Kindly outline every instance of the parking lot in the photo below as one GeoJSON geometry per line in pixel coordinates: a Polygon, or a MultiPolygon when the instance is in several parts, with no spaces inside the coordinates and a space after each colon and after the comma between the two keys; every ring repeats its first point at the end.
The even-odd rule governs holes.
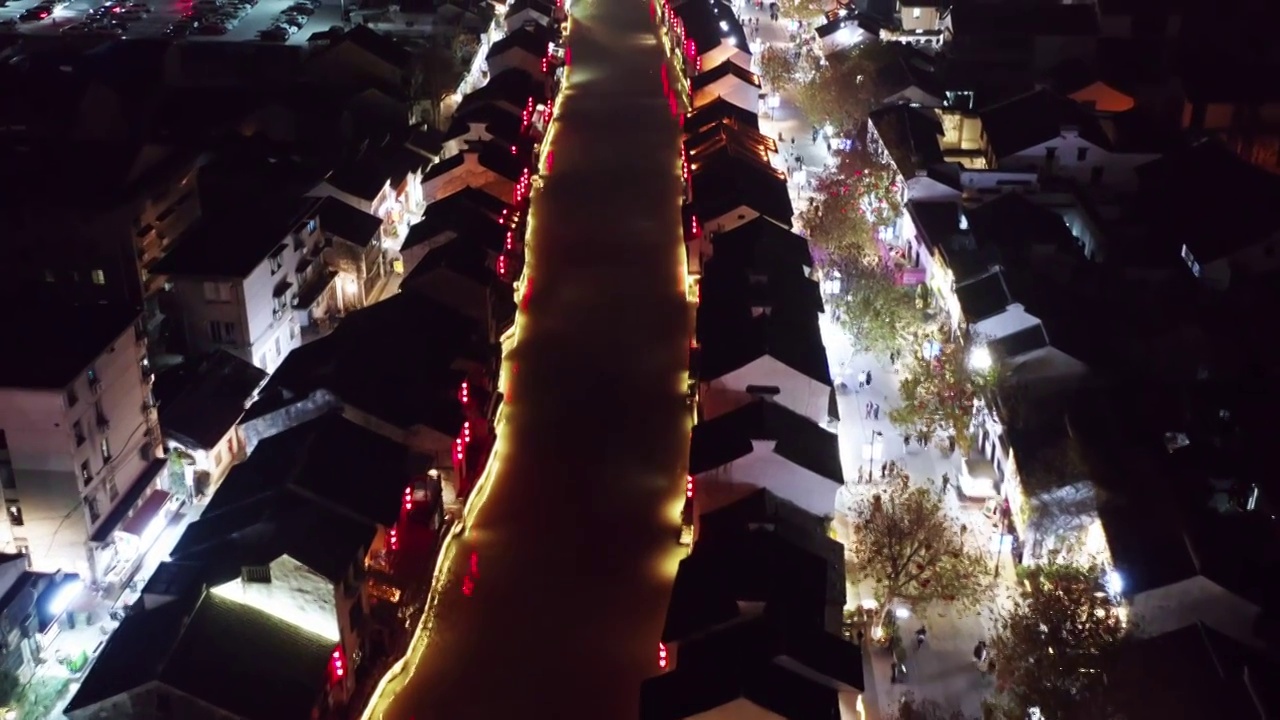
{"type": "MultiPolygon", "coordinates": [[[[227,33],[219,35],[205,35],[194,32],[180,41],[261,41],[259,34],[276,23],[277,16],[298,0],[260,0],[227,33]]],[[[172,23],[181,19],[193,9],[195,0],[147,0],[151,11],[131,20],[124,21],[124,38],[161,37],[172,23]]],[[[36,22],[18,22],[16,29],[11,25],[0,31],[46,36],[64,34],[65,29],[83,22],[88,12],[104,4],[103,0],[73,0],[56,9],[50,17],[36,22]]],[[[342,0],[324,0],[301,28],[286,41],[275,41],[274,44],[301,44],[312,34],[342,23],[342,0]]],[[[21,14],[39,4],[41,0],[10,0],[0,8],[0,23],[11,19],[17,21],[21,14]]],[[[95,36],[76,35],[79,37],[102,37],[109,40],[109,35],[95,36]]]]}

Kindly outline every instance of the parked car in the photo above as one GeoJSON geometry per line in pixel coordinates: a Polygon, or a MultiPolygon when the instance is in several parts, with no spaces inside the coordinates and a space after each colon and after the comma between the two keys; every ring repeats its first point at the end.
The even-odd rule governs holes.
{"type": "Polygon", "coordinates": [[[197,33],[201,35],[224,35],[228,33],[230,28],[223,24],[215,22],[207,22],[200,25],[197,29],[197,33]]]}
{"type": "Polygon", "coordinates": [[[52,13],[51,9],[45,8],[37,7],[26,10],[19,15],[19,21],[24,22],[39,22],[49,17],[52,13]]]}
{"type": "Polygon", "coordinates": [[[284,42],[289,40],[293,33],[286,27],[279,25],[275,25],[265,30],[261,31],[260,38],[267,41],[284,42]]]}
{"type": "Polygon", "coordinates": [[[193,28],[190,24],[178,22],[170,25],[164,32],[165,37],[176,39],[184,38],[191,34],[193,28]]]}
{"type": "Polygon", "coordinates": [[[0,32],[17,32],[19,27],[19,23],[17,19],[9,18],[8,19],[0,20],[0,32]]]}
{"type": "Polygon", "coordinates": [[[303,16],[312,16],[316,10],[309,5],[300,3],[296,3],[288,7],[284,12],[296,14],[303,16]]]}
{"type": "Polygon", "coordinates": [[[127,7],[119,9],[111,14],[113,17],[123,21],[134,21],[143,19],[147,16],[145,12],[135,8],[127,7]]]}
{"type": "Polygon", "coordinates": [[[144,13],[151,13],[152,9],[146,2],[130,2],[127,6],[127,8],[141,11],[144,13]]]}
{"type": "Polygon", "coordinates": [[[307,23],[308,18],[304,16],[293,14],[282,14],[278,19],[280,23],[300,29],[307,23]]]}

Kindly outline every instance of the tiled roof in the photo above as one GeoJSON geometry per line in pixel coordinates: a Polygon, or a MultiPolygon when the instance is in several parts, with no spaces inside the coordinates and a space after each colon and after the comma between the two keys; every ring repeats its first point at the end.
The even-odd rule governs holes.
{"type": "Polygon", "coordinates": [[[976,279],[957,285],[955,290],[965,321],[970,324],[976,323],[1004,312],[1013,301],[1001,271],[997,270],[976,279]]]}
{"type": "Polygon", "coordinates": [[[804,675],[815,682],[837,691],[861,691],[864,685],[861,648],[828,632],[820,624],[794,622],[787,614],[770,613],[755,619],[729,627],[680,646],[678,666],[696,671],[704,667],[715,668],[723,664],[725,658],[735,658],[731,662],[747,665],[787,660],[804,669],[804,675]]]}
{"type": "Polygon", "coordinates": [[[22,350],[0,353],[0,387],[25,388],[64,388],[77,378],[122,335],[137,321],[141,314],[139,308],[107,304],[63,305],[24,304],[20,306],[8,305],[0,317],[7,331],[16,341],[21,337],[22,350]]]}
{"type": "Polygon", "coordinates": [[[886,98],[914,87],[941,101],[945,96],[945,87],[938,74],[935,59],[907,43],[889,43],[885,49],[891,54],[891,58],[879,65],[875,72],[875,84],[882,98],[886,98]]]}
{"type": "Polygon", "coordinates": [[[840,716],[837,693],[774,663],[760,663],[746,667],[725,656],[726,665],[718,668],[704,666],[695,670],[679,667],[675,670],[646,680],[641,685],[640,720],[681,720],[706,713],[740,699],[745,699],[775,716],[792,720],[837,720],[840,716]]]}
{"type": "MultiPolygon", "coordinates": [[[[738,49],[747,54],[751,53],[750,45],[740,21],[730,5],[720,0],[687,0],[674,7],[675,11],[684,25],[686,37],[693,40],[699,53],[706,54],[730,39],[738,49]]],[[[731,60],[722,64],[733,64],[731,60]]]]}
{"type": "Polygon", "coordinates": [[[1017,4],[958,2],[951,8],[951,22],[955,36],[978,40],[996,37],[1096,37],[1099,33],[1099,16],[1093,4],[1067,5],[1045,4],[1017,4]]]}
{"type": "Polygon", "coordinates": [[[690,87],[695,92],[725,78],[732,77],[741,82],[759,89],[762,85],[759,76],[735,63],[730,61],[726,61],[693,77],[690,81],[690,87]]]}
{"type": "Polygon", "coordinates": [[[699,132],[727,120],[737,126],[755,130],[759,130],[759,119],[756,113],[737,105],[721,96],[711,100],[686,115],[684,126],[686,136],[699,132]]]}
{"type": "Polygon", "coordinates": [[[1021,356],[1050,346],[1050,342],[1044,327],[1041,323],[1036,323],[1027,327],[993,340],[989,340],[987,344],[991,350],[998,358],[1012,360],[1021,356]]]}
{"type": "Polygon", "coordinates": [[[486,84],[465,96],[459,104],[453,117],[465,119],[473,109],[489,104],[506,105],[518,115],[524,110],[530,97],[534,99],[535,105],[544,103],[547,99],[546,86],[544,81],[519,68],[510,68],[491,77],[486,84]]]}
{"type": "Polygon", "coordinates": [[[455,118],[444,135],[446,141],[467,136],[472,130],[472,125],[483,126],[484,132],[509,145],[519,142],[522,128],[522,118],[493,105],[478,106],[468,113],[465,118],[455,118]]]}
{"type": "Polygon", "coordinates": [[[219,442],[243,415],[248,403],[267,376],[266,372],[225,350],[219,350],[205,357],[195,358],[159,373],[152,389],[158,403],[159,418],[166,436],[175,436],[192,449],[214,450],[219,442]]]}
{"type": "Polygon", "coordinates": [[[771,154],[776,154],[778,149],[776,140],[762,134],[755,129],[739,127],[731,122],[722,122],[704,128],[694,133],[686,134],[684,148],[690,156],[707,154],[713,152],[721,146],[730,145],[736,149],[756,155],[767,162],[771,154]]]}
{"type": "Polygon", "coordinates": [[[711,238],[713,256],[717,261],[744,268],[790,272],[799,269],[807,270],[813,268],[814,262],[807,239],[790,231],[767,218],[759,217],[726,232],[718,233],[711,238]]]}
{"type": "Polygon", "coordinates": [[[735,410],[695,425],[691,438],[689,472],[696,475],[722,467],[753,452],[753,441],[775,441],[773,453],[834,483],[842,484],[844,480],[837,436],[809,419],[771,400],[757,399],[735,410]]]}
{"type": "Polygon", "coordinates": [[[996,159],[1007,157],[1061,137],[1065,128],[1075,129],[1082,139],[1100,148],[1110,149],[1112,144],[1097,116],[1082,104],[1046,88],[1042,88],[987,108],[979,112],[984,133],[996,159]]]}
{"type": "Polygon", "coordinates": [[[903,178],[909,180],[933,165],[945,162],[940,142],[943,131],[942,124],[932,112],[904,104],[900,104],[873,111],[869,117],[869,122],[875,130],[889,155],[903,178]]]}
{"type": "Polygon", "coordinates": [[[822,340],[817,313],[790,312],[795,306],[789,307],[784,303],[777,313],[764,311],[756,317],[744,297],[744,305],[731,311],[726,303],[709,300],[699,311],[697,335],[702,347],[700,358],[700,377],[707,381],[721,377],[762,357],[769,356],[807,378],[831,386],[830,369],[825,346],[822,340]]]}
{"type": "Polygon", "coordinates": [[[374,242],[380,233],[382,223],[381,219],[331,196],[323,199],[317,209],[317,216],[320,222],[320,229],[327,235],[331,235],[360,247],[367,247],[374,242]]]}
{"type": "Polygon", "coordinates": [[[357,46],[383,61],[400,69],[406,69],[411,61],[411,52],[390,37],[377,32],[365,25],[357,25],[345,33],[334,45],[335,49],[339,44],[348,43],[357,46]]]}
{"type": "Polygon", "coordinates": [[[721,147],[708,156],[690,158],[692,176],[691,180],[696,214],[706,223],[744,206],[787,228],[791,228],[794,211],[784,175],[755,155],[739,153],[728,147],[721,147]]]}
{"type": "Polygon", "coordinates": [[[444,239],[446,235],[464,237],[479,243],[494,252],[499,252],[503,249],[508,228],[503,223],[505,213],[514,213],[514,207],[499,200],[491,194],[477,188],[465,187],[456,192],[428,204],[421,219],[410,228],[402,249],[408,249],[424,243],[444,239]]]}
{"type": "Polygon", "coordinates": [[[520,49],[537,58],[542,58],[546,56],[548,51],[548,44],[554,42],[555,38],[554,33],[546,27],[538,24],[531,24],[516,29],[497,41],[491,44],[486,57],[491,60],[513,50],[520,49]]]}

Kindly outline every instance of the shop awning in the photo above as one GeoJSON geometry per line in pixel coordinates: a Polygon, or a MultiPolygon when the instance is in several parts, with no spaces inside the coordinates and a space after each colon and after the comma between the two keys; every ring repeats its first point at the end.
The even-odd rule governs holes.
{"type": "Polygon", "coordinates": [[[153,520],[159,515],[171,496],[168,492],[161,490],[155,490],[139,505],[137,509],[121,527],[119,531],[142,538],[153,520]]]}
{"type": "Polygon", "coordinates": [[[157,475],[167,468],[167,459],[158,459],[151,462],[130,488],[123,495],[115,507],[110,511],[102,524],[92,533],[91,542],[97,544],[102,544],[110,541],[113,533],[124,523],[134,509],[141,501],[157,475]]]}

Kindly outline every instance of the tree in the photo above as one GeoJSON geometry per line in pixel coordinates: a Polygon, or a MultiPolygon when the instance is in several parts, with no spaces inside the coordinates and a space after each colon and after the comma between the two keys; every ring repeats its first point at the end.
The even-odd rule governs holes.
{"type": "Polygon", "coordinates": [[[17,676],[9,670],[5,669],[0,669],[0,707],[5,707],[14,704],[18,696],[19,684],[17,676]]]}
{"type": "Polygon", "coordinates": [[[788,4],[788,16],[803,20],[808,20],[823,16],[827,12],[835,9],[839,6],[837,0],[791,0],[788,4]]]}
{"type": "Polygon", "coordinates": [[[994,385],[994,373],[975,370],[971,364],[968,348],[953,339],[941,342],[936,354],[930,357],[913,348],[901,373],[899,387],[902,404],[889,412],[890,421],[904,433],[934,439],[950,435],[954,437],[959,448],[966,453],[970,446],[970,426],[976,401],[994,385]]]}
{"type": "Polygon", "coordinates": [[[1029,569],[1023,591],[1023,601],[1004,618],[990,648],[996,660],[997,694],[992,704],[1001,720],[1024,720],[1035,707],[1046,720],[1106,720],[1117,716],[1107,687],[1108,675],[1113,672],[1125,634],[1125,626],[1112,595],[1106,591],[1103,569],[1098,566],[1050,564],[1029,569]]]}
{"type": "Polygon", "coordinates": [[[829,265],[832,269],[839,273],[842,284],[841,293],[834,302],[841,325],[863,348],[881,355],[900,350],[919,335],[924,327],[922,310],[917,306],[913,292],[898,284],[895,278],[882,263],[853,261],[829,265]]]}
{"type": "Polygon", "coordinates": [[[800,79],[800,64],[788,48],[772,45],[765,48],[759,56],[760,74],[766,85],[774,91],[778,92],[793,85],[800,79]]]}
{"type": "Polygon", "coordinates": [[[798,89],[797,104],[806,117],[816,124],[830,123],[843,134],[850,135],[885,98],[876,79],[879,68],[896,57],[890,43],[872,39],[860,44],[849,53],[831,55],[798,89]]]}
{"type": "Polygon", "coordinates": [[[858,577],[872,580],[882,600],[885,614],[895,602],[905,602],[918,606],[939,600],[973,606],[984,597],[990,566],[982,555],[963,538],[967,528],[958,524],[943,507],[940,495],[931,488],[910,486],[907,482],[895,482],[887,489],[859,502],[851,516],[852,530],[847,554],[853,558],[849,569],[858,577]]]}
{"type": "Polygon", "coordinates": [[[814,190],[816,197],[798,216],[797,221],[817,248],[836,264],[859,262],[867,263],[874,262],[878,255],[874,240],[875,227],[861,205],[855,188],[835,173],[825,173],[816,177],[814,190]]]}
{"type": "Polygon", "coordinates": [[[410,97],[421,112],[418,119],[437,127],[443,124],[443,101],[456,90],[464,74],[463,65],[454,49],[434,44],[427,44],[417,49],[413,56],[410,79],[410,97]]]}
{"type": "Polygon", "coordinates": [[[887,226],[897,221],[903,211],[903,195],[898,170],[886,156],[870,149],[865,143],[850,150],[838,151],[833,155],[836,162],[834,174],[845,181],[859,198],[872,224],[878,226],[887,226]]]}

